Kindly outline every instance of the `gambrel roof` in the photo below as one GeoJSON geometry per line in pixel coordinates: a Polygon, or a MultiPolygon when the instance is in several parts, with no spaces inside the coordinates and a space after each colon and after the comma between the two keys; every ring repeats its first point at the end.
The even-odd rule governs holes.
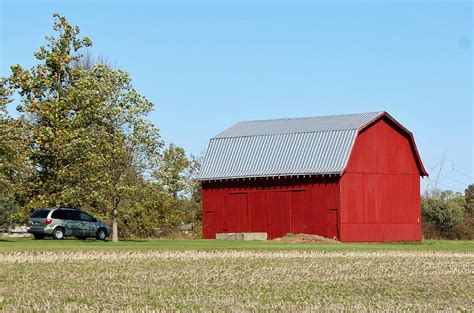
{"type": "Polygon", "coordinates": [[[355,139],[359,131],[385,116],[392,120],[400,129],[408,134],[412,141],[422,176],[427,175],[417,153],[412,134],[385,112],[367,113],[298,118],[250,121],[240,122],[212,138],[206,152],[198,180],[210,180],[257,177],[334,174],[341,175],[346,167],[355,139]]]}

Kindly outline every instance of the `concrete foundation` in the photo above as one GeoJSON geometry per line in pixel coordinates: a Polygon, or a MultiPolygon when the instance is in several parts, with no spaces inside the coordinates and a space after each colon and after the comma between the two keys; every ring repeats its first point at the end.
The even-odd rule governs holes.
{"type": "Polygon", "coordinates": [[[252,241],[256,240],[261,241],[267,240],[267,233],[265,232],[248,232],[246,233],[217,233],[216,235],[216,239],[221,240],[233,240],[248,241],[252,241]]]}

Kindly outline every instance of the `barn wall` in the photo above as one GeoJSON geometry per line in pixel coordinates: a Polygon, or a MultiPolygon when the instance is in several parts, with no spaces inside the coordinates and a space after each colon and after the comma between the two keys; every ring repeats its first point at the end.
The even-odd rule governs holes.
{"type": "Polygon", "coordinates": [[[422,240],[420,198],[420,175],[414,155],[414,151],[407,136],[403,135],[393,123],[386,119],[382,119],[361,132],[356,139],[346,170],[341,179],[340,186],[341,190],[340,231],[340,240],[347,241],[415,241],[422,240]]]}
{"type": "Polygon", "coordinates": [[[216,233],[240,232],[267,232],[270,239],[284,236],[288,233],[300,233],[317,234],[329,237],[337,236],[339,199],[338,177],[324,178],[287,178],[277,179],[267,178],[247,181],[203,182],[202,200],[203,204],[203,237],[207,239],[214,239],[216,233]]]}

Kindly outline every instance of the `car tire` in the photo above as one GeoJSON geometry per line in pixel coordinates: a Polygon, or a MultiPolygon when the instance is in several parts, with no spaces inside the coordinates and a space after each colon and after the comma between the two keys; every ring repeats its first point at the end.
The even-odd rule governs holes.
{"type": "Polygon", "coordinates": [[[60,240],[64,238],[64,228],[60,227],[58,227],[54,229],[53,234],[53,238],[57,240],[60,240]]]}
{"type": "Polygon", "coordinates": [[[107,235],[107,233],[105,229],[103,228],[99,228],[96,233],[96,239],[98,240],[102,240],[102,241],[106,239],[107,235]]]}
{"type": "Polygon", "coordinates": [[[45,235],[39,234],[34,234],[34,238],[37,240],[39,240],[44,239],[45,235]]]}

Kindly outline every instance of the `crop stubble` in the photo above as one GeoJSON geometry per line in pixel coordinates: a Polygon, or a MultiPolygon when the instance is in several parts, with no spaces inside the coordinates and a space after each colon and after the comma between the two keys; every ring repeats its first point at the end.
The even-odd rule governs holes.
{"type": "Polygon", "coordinates": [[[275,309],[279,310],[350,309],[446,310],[457,309],[474,310],[474,285],[473,280],[474,254],[467,252],[405,252],[389,251],[367,252],[263,251],[75,251],[53,252],[0,252],[0,308],[6,311],[19,310],[78,310],[82,311],[99,310],[170,309],[234,310],[275,309]]]}

